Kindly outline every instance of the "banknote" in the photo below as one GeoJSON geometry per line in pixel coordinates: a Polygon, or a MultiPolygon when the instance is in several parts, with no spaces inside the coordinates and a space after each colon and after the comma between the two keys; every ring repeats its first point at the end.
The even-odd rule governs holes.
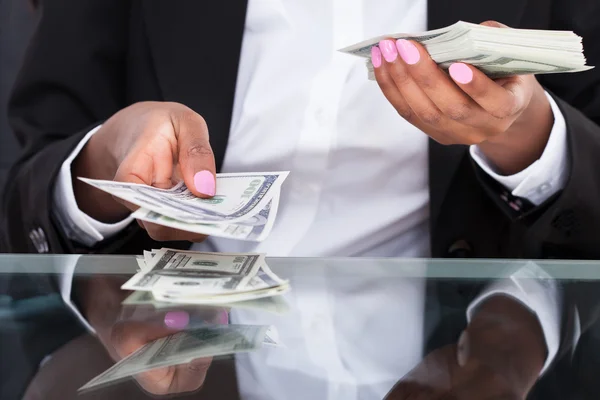
{"type": "Polygon", "coordinates": [[[106,385],[153,369],[188,363],[195,359],[255,351],[261,348],[263,343],[270,346],[279,346],[278,337],[273,327],[257,325],[216,325],[209,324],[192,330],[179,332],[175,334],[161,338],[147,344],[127,357],[121,360],[104,372],[91,380],[79,389],[79,391],[86,391],[106,385]]]}
{"type": "Polygon", "coordinates": [[[245,253],[241,254],[188,252],[168,249],[161,249],[150,261],[146,268],[137,273],[121,287],[125,290],[131,290],[152,291],[159,288],[163,291],[167,289],[177,290],[184,293],[205,294],[221,294],[243,289],[257,273],[260,266],[264,264],[264,254],[245,253]]]}
{"type": "Polygon", "coordinates": [[[277,191],[274,198],[258,213],[251,217],[235,224],[206,224],[185,222],[168,217],[142,207],[132,214],[134,218],[168,227],[185,231],[197,233],[209,236],[233,239],[259,242],[264,240],[271,232],[277,213],[279,193],[277,191]]]}
{"type": "Polygon", "coordinates": [[[217,191],[215,197],[208,199],[201,199],[192,194],[182,181],[169,190],[161,189],[146,185],[79,178],[81,180],[97,188],[138,206],[170,218],[188,223],[218,224],[219,223],[234,224],[242,222],[258,214],[279,194],[279,190],[289,172],[271,172],[267,173],[249,173],[217,174],[217,191]]]}
{"type": "Polygon", "coordinates": [[[290,290],[289,281],[280,279],[277,275],[272,272],[266,263],[263,263],[255,276],[250,279],[244,288],[234,291],[224,291],[220,293],[212,294],[199,293],[194,291],[171,286],[164,287],[158,286],[152,292],[156,300],[164,302],[183,304],[209,305],[213,304],[234,303],[267,298],[284,294],[290,290]]]}
{"type": "MultiPolygon", "coordinates": [[[[467,63],[475,66],[492,78],[514,75],[579,72],[594,68],[587,65],[583,51],[582,38],[572,32],[499,28],[489,27],[460,21],[455,24],[445,28],[417,34],[392,34],[373,38],[345,48],[340,51],[370,60],[372,47],[378,45],[381,40],[390,38],[413,40],[422,44],[436,63],[446,70],[452,63],[459,62],[467,63]]],[[[368,60],[367,65],[370,79],[374,79],[373,65],[368,60]]]]}

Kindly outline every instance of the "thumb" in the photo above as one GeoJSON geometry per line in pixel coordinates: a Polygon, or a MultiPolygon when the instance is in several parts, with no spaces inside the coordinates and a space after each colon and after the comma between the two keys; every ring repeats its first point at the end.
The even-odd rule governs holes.
{"type": "Polygon", "coordinates": [[[489,21],[482,22],[480,25],[491,27],[502,28],[509,28],[508,26],[496,21],[492,20],[487,20],[489,21]]]}
{"type": "Polygon", "coordinates": [[[209,140],[208,129],[204,120],[200,115],[194,113],[193,119],[188,116],[180,121],[176,128],[178,143],[178,157],[181,171],[185,183],[188,189],[195,195],[199,197],[205,198],[214,196],[216,191],[215,169],[215,164],[214,155],[209,140]]]}

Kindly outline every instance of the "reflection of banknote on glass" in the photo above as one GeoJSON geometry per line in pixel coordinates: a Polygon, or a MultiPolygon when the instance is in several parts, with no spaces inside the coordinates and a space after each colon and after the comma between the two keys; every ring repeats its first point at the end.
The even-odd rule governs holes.
{"type": "Polygon", "coordinates": [[[264,345],[280,347],[276,332],[273,327],[253,325],[208,325],[193,330],[180,332],[154,341],[147,344],[129,356],[123,359],[79,389],[81,391],[89,390],[133,376],[153,369],[188,363],[196,359],[258,350],[264,345]]]}
{"type": "MultiPolygon", "coordinates": [[[[260,311],[264,311],[280,315],[286,314],[291,308],[283,296],[276,296],[257,298],[253,295],[250,300],[229,303],[223,302],[212,305],[204,303],[206,307],[212,307],[236,309],[250,309],[260,311]]],[[[156,299],[152,292],[139,291],[135,291],[121,303],[125,306],[151,306],[157,310],[161,310],[173,308],[182,309],[187,303],[191,307],[198,307],[194,303],[194,299],[175,299],[175,301],[171,298],[167,301],[160,301],[156,299]]]]}
{"type": "Polygon", "coordinates": [[[367,59],[370,79],[374,79],[373,67],[370,61],[372,47],[377,46],[380,41],[387,38],[414,40],[424,45],[434,61],[442,68],[447,69],[452,63],[459,62],[467,63],[475,66],[491,77],[497,77],[526,74],[539,74],[586,71],[594,67],[586,66],[586,60],[583,51],[582,39],[573,32],[534,30],[489,27],[460,21],[448,27],[418,34],[392,34],[371,39],[343,49],[340,51],[367,59]]]}

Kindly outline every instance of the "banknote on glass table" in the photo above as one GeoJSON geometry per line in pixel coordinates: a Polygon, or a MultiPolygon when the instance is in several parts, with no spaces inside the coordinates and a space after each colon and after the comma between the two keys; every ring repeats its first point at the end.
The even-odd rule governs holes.
{"type": "Polygon", "coordinates": [[[161,189],[146,185],[79,178],[81,180],[97,188],[140,207],[134,214],[134,218],[174,228],[202,234],[241,240],[263,241],[271,231],[277,212],[281,187],[289,172],[269,172],[265,173],[238,173],[216,174],[217,194],[209,199],[198,198],[189,191],[182,181],[170,189],[161,189]]]}
{"type": "Polygon", "coordinates": [[[245,287],[257,273],[260,266],[266,262],[263,254],[241,253],[237,254],[223,253],[208,253],[163,249],[154,256],[151,264],[128,280],[121,288],[127,290],[153,291],[157,289],[179,291],[188,293],[212,295],[236,292],[245,287]]]}
{"type": "MultiPolygon", "coordinates": [[[[263,254],[242,253],[238,254],[218,253],[206,253],[167,249],[145,251],[143,258],[137,259],[141,270],[122,286],[122,290],[136,290],[123,304],[140,304],[140,292],[151,292],[153,301],[160,303],[169,303],[197,305],[217,305],[253,301],[283,294],[289,290],[289,282],[281,279],[269,269],[263,254]]],[[[282,308],[276,304],[269,304],[265,301],[259,305],[282,308]]]]}
{"type": "Polygon", "coordinates": [[[416,41],[424,46],[432,58],[441,68],[446,69],[453,63],[460,62],[473,65],[492,78],[528,74],[542,74],[586,71],[594,67],[587,66],[583,51],[582,38],[570,31],[554,31],[489,27],[460,21],[451,26],[427,32],[414,34],[400,33],[376,37],[342,49],[340,51],[366,59],[370,79],[374,79],[373,67],[371,61],[371,49],[384,39],[403,39],[416,41]]]}
{"type": "Polygon", "coordinates": [[[259,271],[258,275],[251,279],[247,287],[242,291],[237,292],[212,295],[197,295],[190,291],[184,292],[176,290],[162,290],[158,289],[152,292],[154,297],[157,301],[174,303],[178,304],[215,305],[229,304],[269,298],[282,295],[288,292],[290,288],[289,283],[280,279],[274,280],[265,270],[263,265],[259,271]]]}
{"type": "Polygon", "coordinates": [[[264,345],[272,347],[283,347],[279,340],[275,327],[255,325],[218,325],[208,324],[196,329],[181,332],[152,341],[119,362],[81,387],[78,391],[87,391],[107,385],[135,375],[155,369],[188,363],[195,359],[233,354],[258,350],[264,345]]]}

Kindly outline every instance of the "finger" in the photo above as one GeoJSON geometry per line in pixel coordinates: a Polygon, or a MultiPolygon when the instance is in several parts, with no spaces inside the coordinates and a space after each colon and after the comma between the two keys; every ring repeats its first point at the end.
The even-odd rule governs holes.
{"type": "Polygon", "coordinates": [[[148,234],[153,240],[162,242],[169,241],[187,241],[195,243],[200,243],[204,241],[207,237],[206,235],[180,230],[159,225],[145,221],[144,224],[146,230],[148,234]]]}
{"type": "Polygon", "coordinates": [[[376,68],[376,77],[378,73],[381,78],[380,87],[383,82],[390,95],[386,96],[392,104],[402,102],[408,106],[401,107],[395,106],[398,110],[407,121],[421,130],[440,143],[449,144],[453,143],[452,138],[447,135],[444,131],[438,128],[443,125],[440,120],[442,114],[423,91],[418,86],[412,79],[405,66],[399,59],[397,49],[394,41],[390,40],[385,40],[380,42],[379,46],[383,56],[382,64],[378,72],[376,68]],[[391,77],[391,81],[385,80],[388,76],[391,77]],[[395,89],[399,94],[394,94],[395,89]]]}
{"type": "Polygon", "coordinates": [[[186,186],[194,195],[204,198],[215,196],[216,189],[215,170],[216,170],[214,156],[209,140],[208,129],[206,123],[202,117],[194,112],[190,110],[173,116],[173,124],[178,141],[178,159],[186,186]]]}
{"type": "Polygon", "coordinates": [[[205,381],[207,373],[212,361],[212,357],[197,359],[189,363],[185,364],[155,369],[135,375],[136,380],[144,390],[155,395],[182,394],[197,391],[202,387],[205,381]]]}
{"type": "Polygon", "coordinates": [[[491,20],[487,20],[489,21],[482,22],[480,25],[491,27],[504,28],[509,28],[508,26],[501,23],[497,21],[491,20]]]}
{"type": "Polygon", "coordinates": [[[118,356],[123,358],[131,354],[151,341],[173,334],[181,330],[170,327],[161,322],[153,321],[119,321],[112,327],[110,339],[113,346],[118,356]]]}
{"type": "Polygon", "coordinates": [[[148,127],[148,131],[141,135],[139,140],[131,151],[123,161],[119,167],[115,176],[116,181],[135,183],[153,186],[164,189],[172,188],[171,178],[173,173],[174,155],[176,149],[174,140],[170,142],[169,137],[173,137],[172,133],[173,127],[163,124],[158,126],[152,125],[148,127]],[[163,134],[160,134],[161,131],[167,131],[163,134]],[[155,131],[159,132],[158,136],[155,131]]]}
{"type": "Polygon", "coordinates": [[[213,357],[208,357],[206,358],[202,358],[196,359],[187,364],[178,366],[176,370],[173,383],[180,393],[196,391],[202,387],[205,381],[209,369],[212,363],[213,357]]]}
{"type": "MultiPolygon", "coordinates": [[[[478,126],[487,122],[488,117],[487,113],[453,82],[447,74],[438,67],[424,47],[418,43],[401,39],[395,42],[400,55],[406,66],[406,70],[410,73],[413,80],[439,110],[450,120],[463,124],[474,126],[478,126]]],[[[461,129],[457,124],[451,124],[449,128],[461,129]]]]}
{"type": "Polygon", "coordinates": [[[420,88],[412,78],[404,63],[400,61],[396,44],[391,40],[382,40],[379,46],[382,52],[384,61],[383,66],[392,79],[399,92],[416,115],[422,122],[430,126],[434,126],[441,122],[442,115],[440,111],[420,88]]]}
{"type": "Polygon", "coordinates": [[[450,66],[449,73],[456,84],[490,115],[501,120],[510,119],[520,114],[527,105],[532,93],[533,85],[527,83],[527,76],[517,76],[503,79],[503,86],[499,85],[476,68],[472,66],[462,63],[455,63],[450,66]]]}
{"type": "Polygon", "coordinates": [[[383,64],[383,57],[380,49],[377,45],[372,48],[372,62],[374,69],[375,77],[378,84],[383,93],[386,98],[403,118],[409,122],[413,123],[414,117],[413,112],[406,101],[401,94],[387,69],[383,64]]]}

